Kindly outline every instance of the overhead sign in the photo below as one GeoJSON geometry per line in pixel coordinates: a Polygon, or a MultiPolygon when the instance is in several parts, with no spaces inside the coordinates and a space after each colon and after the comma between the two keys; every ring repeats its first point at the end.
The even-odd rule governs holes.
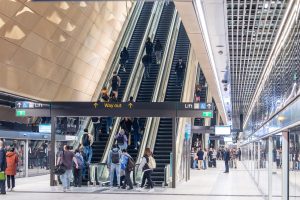
{"type": "Polygon", "coordinates": [[[41,103],[26,101],[19,101],[15,102],[15,105],[16,109],[29,109],[44,108],[50,108],[50,104],[41,103]]]}
{"type": "Polygon", "coordinates": [[[205,118],[213,118],[213,112],[211,111],[205,111],[203,112],[202,113],[202,117],[205,118]]]}
{"type": "Polygon", "coordinates": [[[26,111],[24,110],[16,110],[16,116],[19,117],[25,117],[26,115],[26,111]]]}
{"type": "Polygon", "coordinates": [[[115,103],[95,102],[43,102],[39,103],[25,102],[16,102],[16,110],[25,110],[25,116],[42,117],[61,116],[59,117],[68,116],[74,116],[78,117],[85,116],[94,116],[98,117],[101,116],[124,117],[200,117],[198,116],[212,117],[213,110],[202,110],[199,103],[160,102],[120,102],[115,103]]]}

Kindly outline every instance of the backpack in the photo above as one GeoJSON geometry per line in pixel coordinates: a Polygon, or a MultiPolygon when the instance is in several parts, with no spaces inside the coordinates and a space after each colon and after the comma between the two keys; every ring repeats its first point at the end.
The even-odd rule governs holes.
{"type": "Polygon", "coordinates": [[[118,76],[113,76],[112,79],[112,85],[114,86],[118,86],[118,76]]]}
{"type": "Polygon", "coordinates": [[[128,157],[127,165],[126,168],[129,172],[133,171],[135,167],[135,163],[133,159],[133,158],[128,157]]]}
{"type": "Polygon", "coordinates": [[[83,146],[90,146],[89,135],[88,134],[84,134],[82,138],[82,142],[83,146]]]}
{"type": "Polygon", "coordinates": [[[84,163],[83,158],[77,155],[75,155],[75,157],[77,161],[78,167],[79,169],[83,169],[84,165],[84,163]]]}
{"type": "Polygon", "coordinates": [[[113,151],[112,149],[111,160],[113,164],[119,164],[120,162],[120,158],[119,151],[113,151]]]}
{"type": "Polygon", "coordinates": [[[147,163],[149,168],[151,169],[155,169],[156,167],[156,163],[155,159],[151,156],[149,157],[148,158],[148,163],[147,163]]]}
{"type": "Polygon", "coordinates": [[[125,135],[119,135],[117,138],[117,144],[123,145],[125,141],[124,136],[125,135]]]}

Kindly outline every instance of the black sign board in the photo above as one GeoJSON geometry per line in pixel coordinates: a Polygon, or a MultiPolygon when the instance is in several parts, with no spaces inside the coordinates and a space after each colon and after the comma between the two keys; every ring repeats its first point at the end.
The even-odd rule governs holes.
{"type": "Polygon", "coordinates": [[[133,103],[129,102],[115,103],[93,102],[45,102],[36,104],[31,102],[16,102],[16,110],[19,116],[34,116],[38,117],[51,116],[78,116],[76,117],[85,116],[105,116],[128,117],[195,117],[199,118],[203,112],[211,112],[211,110],[202,110],[199,103],[189,103],[167,102],[148,102],[150,103],[143,102],[133,103]]]}

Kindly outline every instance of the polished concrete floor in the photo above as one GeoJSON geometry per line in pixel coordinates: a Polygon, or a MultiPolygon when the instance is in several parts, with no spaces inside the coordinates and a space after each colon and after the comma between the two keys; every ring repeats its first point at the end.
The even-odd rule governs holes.
{"type": "Polygon", "coordinates": [[[191,170],[191,180],[188,182],[184,182],[178,183],[177,189],[165,188],[155,188],[154,191],[145,191],[141,192],[135,189],[135,190],[129,192],[116,189],[111,190],[108,188],[91,187],[73,188],[67,193],[62,193],[61,187],[49,187],[49,176],[42,176],[29,178],[17,179],[16,187],[14,192],[8,192],[6,196],[0,197],[3,199],[42,200],[51,200],[63,198],[65,200],[74,199],[76,194],[76,200],[86,199],[87,198],[91,200],[101,198],[109,200],[112,199],[132,200],[133,198],[147,200],[153,200],[154,197],[158,200],[168,200],[171,198],[172,200],[187,199],[215,200],[219,199],[226,200],[261,200],[263,199],[260,192],[247,172],[241,164],[239,164],[238,169],[232,169],[229,174],[223,174],[223,162],[218,162],[218,167],[205,170],[191,170]]]}

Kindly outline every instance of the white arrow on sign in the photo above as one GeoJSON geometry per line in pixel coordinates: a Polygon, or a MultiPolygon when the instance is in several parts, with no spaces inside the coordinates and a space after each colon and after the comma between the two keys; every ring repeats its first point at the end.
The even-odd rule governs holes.
{"type": "Polygon", "coordinates": [[[17,104],[18,108],[20,108],[22,104],[19,102],[17,104]]]}

